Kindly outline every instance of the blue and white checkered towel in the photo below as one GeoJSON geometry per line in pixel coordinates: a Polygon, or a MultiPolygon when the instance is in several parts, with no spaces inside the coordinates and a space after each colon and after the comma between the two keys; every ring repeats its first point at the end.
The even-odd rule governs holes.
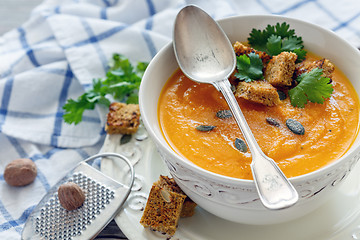
{"type": "Polygon", "coordinates": [[[104,76],[107,69],[107,63],[113,53],[120,53],[128,57],[133,61],[149,61],[167,43],[171,40],[173,22],[178,11],[187,4],[197,4],[217,19],[233,15],[266,14],[276,14],[289,16],[315,23],[334,31],[356,46],[360,46],[360,2],[356,0],[277,0],[269,1],[263,0],[245,1],[227,0],[221,1],[209,0],[47,0],[33,11],[29,20],[20,27],[11,31],[0,37],[0,220],[0,239],[19,239],[22,228],[30,212],[51,187],[81,160],[99,151],[104,139],[104,109],[99,108],[94,111],[86,111],[83,123],[76,126],[65,124],[62,119],[63,112],[62,107],[68,98],[77,98],[92,82],[93,78],[104,76]],[[33,184],[19,188],[11,187],[6,184],[2,174],[5,167],[9,162],[18,158],[29,158],[35,162],[38,168],[38,175],[33,184]]]}

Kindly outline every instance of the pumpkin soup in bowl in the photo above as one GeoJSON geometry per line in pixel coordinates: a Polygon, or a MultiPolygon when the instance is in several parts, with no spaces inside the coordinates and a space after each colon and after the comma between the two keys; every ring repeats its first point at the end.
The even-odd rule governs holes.
{"type": "MultiPolygon", "coordinates": [[[[360,158],[360,137],[357,133],[359,113],[357,96],[360,92],[359,69],[360,55],[358,50],[332,32],[310,23],[287,17],[263,15],[237,16],[218,21],[233,44],[237,41],[244,43],[248,42],[249,33],[254,29],[264,29],[269,25],[286,22],[301,37],[309,58],[316,60],[327,58],[336,67],[331,76],[334,80],[317,78],[322,83],[310,89],[326,89],[319,95],[325,103],[314,103],[320,100],[311,94],[303,96],[299,88],[309,90],[307,84],[312,79],[295,77],[299,82],[290,82],[290,86],[276,88],[279,92],[264,84],[258,80],[248,82],[231,77],[231,82],[236,88],[236,94],[247,121],[264,151],[275,160],[280,159],[279,163],[280,167],[289,169],[290,181],[299,193],[299,202],[290,208],[273,211],[267,209],[261,204],[253,179],[252,181],[245,163],[250,161],[251,155],[242,139],[240,131],[227,111],[227,105],[219,93],[214,90],[212,86],[197,84],[181,76],[171,43],[164,47],[153,59],[147,68],[142,80],[139,93],[139,101],[142,120],[161,157],[166,164],[172,177],[186,194],[203,209],[219,217],[232,221],[249,224],[273,224],[292,220],[303,216],[317,208],[333,196],[360,158]],[[264,103],[255,103],[253,98],[246,94],[250,88],[260,86],[267,87],[271,94],[254,100],[264,103]],[[161,115],[168,111],[165,106],[160,106],[167,90],[172,88],[171,93],[174,97],[169,103],[174,110],[173,114],[161,115]],[[227,163],[221,163],[209,152],[216,148],[217,155],[231,160],[227,163]],[[190,152],[200,159],[198,164],[185,155],[190,152]],[[184,123],[178,122],[179,113],[185,116],[192,114],[184,123]],[[169,133],[165,130],[160,120],[165,117],[168,123],[169,133]],[[301,163],[304,154],[311,155],[312,159],[305,163],[301,163]],[[325,153],[327,157],[312,156],[319,149],[325,153]],[[184,109],[178,108],[177,96],[182,98],[184,109]],[[176,146],[169,137],[170,132],[180,144],[176,146]],[[221,145],[213,147],[216,138],[221,138],[221,145]],[[288,167],[290,160],[298,169],[293,170],[288,167]],[[233,155],[243,157],[242,162],[233,159],[233,155]],[[186,151],[182,153],[178,147],[183,145],[186,151]],[[213,171],[206,168],[216,166],[213,171]],[[336,99],[338,106],[332,105],[336,99]],[[334,158],[326,163],[328,157],[334,158]],[[262,106],[267,103],[274,106],[262,106]],[[300,87],[289,93],[296,86],[300,87]],[[199,148],[198,142],[204,145],[199,148]],[[329,85],[333,89],[330,94],[329,85]],[[338,138],[331,144],[333,138],[338,138]],[[313,162],[319,166],[313,167],[313,162]],[[249,85],[257,81],[256,85],[249,85]],[[316,144],[318,149],[313,149],[316,144]]],[[[301,75],[304,69],[296,63],[298,69],[296,74],[301,75]]],[[[255,71],[250,70],[246,76],[252,75],[255,71]]],[[[246,56],[241,64],[246,65],[246,56]]],[[[318,69],[311,74],[318,75],[318,69]]],[[[322,74],[328,74],[323,68],[322,74]]]]}
{"type": "MultiPolygon", "coordinates": [[[[333,89],[331,97],[326,99],[323,104],[310,102],[302,108],[292,106],[289,97],[285,95],[280,102],[274,106],[268,106],[241,98],[237,98],[240,107],[259,145],[265,154],[276,161],[281,169],[287,177],[294,177],[314,171],[340,158],[350,147],[357,136],[359,121],[359,102],[356,92],[344,74],[336,66],[331,78],[333,89]],[[286,124],[289,119],[295,120],[302,125],[305,131],[303,135],[295,133],[286,124]]],[[[158,110],[160,126],[165,137],[169,144],[174,150],[200,167],[215,173],[231,177],[246,179],[253,179],[250,167],[251,159],[251,153],[247,149],[241,133],[221,93],[216,90],[212,85],[197,83],[187,78],[178,68],[167,82],[160,96],[158,110]],[[241,150],[241,144],[246,148],[241,150]],[[218,114],[229,114],[223,116],[218,114]]],[[[308,52],[305,64],[322,59],[308,52]]]]}

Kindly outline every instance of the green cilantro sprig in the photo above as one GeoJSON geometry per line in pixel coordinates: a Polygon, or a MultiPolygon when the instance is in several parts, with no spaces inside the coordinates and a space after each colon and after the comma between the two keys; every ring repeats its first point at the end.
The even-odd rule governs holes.
{"type": "Polygon", "coordinates": [[[66,103],[63,107],[65,111],[63,118],[66,123],[70,124],[74,123],[75,125],[81,122],[83,114],[85,110],[91,110],[95,108],[96,104],[101,104],[106,106],[110,106],[110,101],[107,97],[112,96],[115,100],[128,103],[138,103],[138,91],[141,80],[148,63],[140,62],[134,67],[127,58],[119,54],[114,54],[112,60],[113,60],[112,65],[106,74],[105,79],[93,79],[93,87],[77,98],[76,100],[72,99],[68,99],[66,103]]]}
{"type": "Polygon", "coordinates": [[[237,68],[238,72],[234,75],[241,80],[243,80],[246,82],[250,82],[254,80],[258,80],[264,78],[262,70],[263,69],[263,65],[262,61],[258,55],[254,53],[250,53],[248,56],[244,54],[237,57],[237,68]]]}
{"type": "Polygon", "coordinates": [[[302,38],[295,35],[295,30],[291,29],[289,24],[283,22],[282,24],[278,23],[275,26],[269,25],[263,30],[253,29],[252,30],[248,39],[249,44],[254,48],[260,51],[263,51],[267,53],[272,56],[278,55],[280,53],[284,51],[293,52],[298,55],[298,62],[303,60],[305,58],[306,52],[303,48],[304,48],[302,38]]]}
{"type": "MultiPolygon", "coordinates": [[[[259,51],[263,51],[267,53],[271,56],[275,56],[284,51],[293,52],[298,55],[297,62],[300,62],[305,59],[306,53],[304,49],[302,38],[295,35],[295,30],[291,29],[289,24],[283,22],[282,24],[278,23],[274,26],[268,25],[264,30],[252,29],[248,42],[251,47],[259,51]]],[[[323,103],[325,99],[330,97],[333,91],[333,86],[329,83],[330,79],[322,76],[323,70],[318,68],[316,68],[309,72],[301,75],[296,79],[298,85],[288,91],[291,103],[295,107],[303,108],[308,101],[316,103],[323,103]]],[[[262,61],[258,55],[254,53],[250,53],[247,57],[245,54],[237,57],[237,68],[238,72],[234,75],[239,79],[248,82],[265,78],[262,71],[263,65],[262,61]]]]}
{"type": "Polygon", "coordinates": [[[308,101],[316,103],[323,103],[325,99],[330,97],[333,91],[333,85],[329,83],[330,79],[322,76],[323,70],[318,68],[315,68],[309,72],[301,74],[296,80],[298,83],[298,85],[288,91],[291,103],[295,107],[304,108],[308,101]]]}

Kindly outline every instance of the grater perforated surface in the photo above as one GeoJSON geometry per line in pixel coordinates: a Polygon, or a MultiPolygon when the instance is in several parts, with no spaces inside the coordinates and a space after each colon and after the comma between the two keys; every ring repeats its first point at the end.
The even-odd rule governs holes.
{"type": "Polygon", "coordinates": [[[84,192],[85,196],[85,202],[80,208],[72,211],[65,210],[60,204],[57,194],[48,201],[40,211],[40,216],[36,218],[35,233],[36,234],[45,239],[54,239],[52,240],[61,239],[73,239],[74,236],[80,236],[82,233],[100,213],[110,202],[114,197],[114,191],[79,172],[74,174],[68,181],[76,183],[84,192]]]}
{"type": "Polygon", "coordinates": [[[26,222],[22,234],[22,239],[39,239],[50,240],[65,239],[69,240],[84,239],[93,239],[114,217],[118,212],[130,193],[134,180],[135,174],[130,161],[125,157],[119,154],[113,153],[102,153],[93,156],[81,162],[61,180],[51,188],[31,213],[26,222]],[[87,162],[100,157],[101,158],[119,158],[128,166],[129,170],[127,172],[129,179],[129,184],[125,185],[110,178],[89,165],[87,162]],[[69,211],[63,208],[60,204],[58,197],[57,190],[61,184],[72,181],[77,184],[83,191],[85,195],[85,200],[82,206],[75,210],[69,211]]]}

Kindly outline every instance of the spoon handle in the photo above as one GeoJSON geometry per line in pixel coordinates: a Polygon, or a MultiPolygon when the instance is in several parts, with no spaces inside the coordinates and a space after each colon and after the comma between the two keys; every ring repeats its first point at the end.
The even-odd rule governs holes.
{"type": "Polygon", "coordinates": [[[281,209],[289,207],[295,204],[298,199],[298,193],[274,161],[263,153],[251,131],[241,110],[231,90],[230,82],[225,78],[224,80],[212,82],[215,88],[222,93],[229,106],[232,113],[245,139],[252,154],[252,160],[251,167],[256,187],[259,193],[260,199],[265,207],[269,209],[281,209]]]}

